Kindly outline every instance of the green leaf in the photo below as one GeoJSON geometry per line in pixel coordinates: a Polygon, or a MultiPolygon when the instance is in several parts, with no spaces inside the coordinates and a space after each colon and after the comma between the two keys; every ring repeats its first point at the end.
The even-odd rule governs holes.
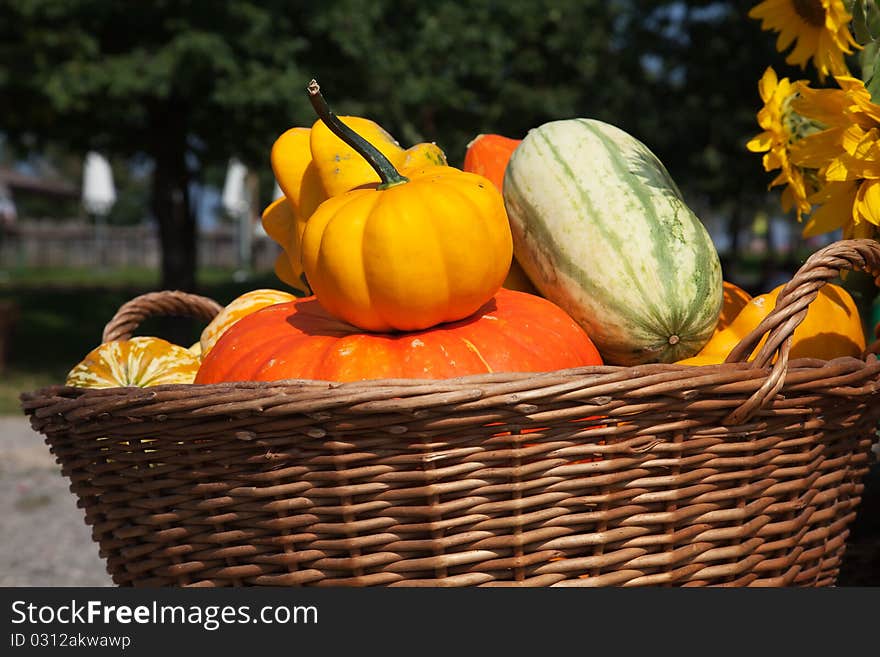
{"type": "Polygon", "coordinates": [[[868,7],[867,9],[868,0],[855,0],[852,10],[853,21],[852,22],[855,36],[858,43],[864,45],[874,40],[874,35],[872,35],[868,21],[868,7]]]}
{"type": "Polygon", "coordinates": [[[861,72],[862,81],[867,84],[873,76],[874,64],[878,56],[878,51],[880,51],[880,43],[874,41],[866,44],[863,49],[859,52],[859,65],[861,72]]]}
{"type": "Polygon", "coordinates": [[[862,68],[865,85],[871,96],[872,103],[880,104],[880,44],[873,42],[863,50],[862,68]]]}
{"type": "Polygon", "coordinates": [[[866,29],[870,36],[870,40],[874,41],[880,38],[880,6],[878,6],[877,0],[857,0],[856,4],[860,6],[865,18],[866,29]]]}

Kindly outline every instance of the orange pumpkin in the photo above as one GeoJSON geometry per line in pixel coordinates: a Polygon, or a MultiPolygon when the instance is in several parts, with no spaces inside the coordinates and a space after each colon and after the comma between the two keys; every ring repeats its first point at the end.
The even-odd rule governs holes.
{"type": "Polygon", "coordinates": [[[112,341],[104,343],[94,349],[68,373],[65,385],[86,388],[106,388],[124,386],[146,387],[167,384],[188,384],[193,382],[200,365],[199,357],[186,348],[155,337],[136,337],[126,340],[112,341]]]}
{"type": "Polygon", "coordinates": [[[197,384],[242,380],[277,380],[293,378],[344,381],[391,378],[418,378],[435,379],[498,371],[538,372],[601,363],[601,358],[589,337],[564,311],[545,299],[524,293],[502,289],[475,314],[463,320],[415,332],[386,334],[367,333],[332,316],[312,297],[267,307],[242,318],[225,333],[205,357],[196,379],[197,384]]]}
{"type": "Polygon", "coordinates": [[[489,179],[500,190],[502,189],[504,174],[510,157],[522,140],[514,139],[495,134],[480,134],[468,144],[464,160],[464,170],[477,173],[489,179]]]}
{"type": "MultiPolygon", "coordinates": [[[[495,134],[481,134],[469,143],[467,149],[464,160],[463,170],[479,174],[490,180],[498,190],[502,191],[504,174],[509,160],[513,152],[522,140],[514,139],[495,134]]],[[[541,294],[528,277],[514,256],[511,262],[510,268],[502,287],[538,295],[541,294]]]]}
{"type": "Polygon", "coordinates": [[[292,301],[297,297],[289,293],[272,289],[259,289],[244,293],[231,302],[221,310],[203,331],[200,337],[201,358],[211,350],[218,339],[227,329],[241,318],[262,308],[274,304],[292,301]]]}

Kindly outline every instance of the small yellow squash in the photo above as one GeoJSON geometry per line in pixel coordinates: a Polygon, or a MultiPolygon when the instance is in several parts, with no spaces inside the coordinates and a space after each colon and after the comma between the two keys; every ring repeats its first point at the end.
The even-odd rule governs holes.
{"type": "Polygon", "coordinates": [[[85,358],[70,371],[65,385],[86,388],[106,388],[124,386],[144,387],[168,384],[192,384],[200,365],[200,357],[186,348],[155,337],[134,337],[127,340],[111,341],[100,345],[87,354],[85,358]]]}

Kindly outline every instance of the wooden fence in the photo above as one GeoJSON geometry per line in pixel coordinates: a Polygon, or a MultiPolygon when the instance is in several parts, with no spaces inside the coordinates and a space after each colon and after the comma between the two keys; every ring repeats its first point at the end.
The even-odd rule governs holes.
{"type": "MultiPolygon", "coordinates": [[[[94,225],[80,221],[28,220],[0,233],[0,269],[33,268],[130,267],[159,268],[160,252],[157,227],[150,225],[124,226],[108,226],[99,231],[94,225]]],[[[220,225],[214,229],[201,231],[198,236],[198,261],[200,267],[235,268],[239,266],[239,248],[235,226],[220,225]]],[[[257,271],[270,271],[280,250],[277,244],[262,233],[257,233],[252,240],[252,266],[257,271]]]]}

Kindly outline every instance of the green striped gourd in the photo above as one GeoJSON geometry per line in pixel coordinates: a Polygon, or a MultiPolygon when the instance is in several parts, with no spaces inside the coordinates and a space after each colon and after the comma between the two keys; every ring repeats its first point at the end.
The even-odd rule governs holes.
{"type": "Polygon", "coordinates": [[[504,178],[503,193],[513,235],[515,256],[541,293],[568,312],[589,333],[606,363],[624,365],[675,361],[694,355],[711,337],[722,306],[722,277],[719,258],[707,230],[686,204],[663,164],[644,144],[617,127],[593,119],[573,119],[550,122],[530,131],[511,157],[504,178]]]}

